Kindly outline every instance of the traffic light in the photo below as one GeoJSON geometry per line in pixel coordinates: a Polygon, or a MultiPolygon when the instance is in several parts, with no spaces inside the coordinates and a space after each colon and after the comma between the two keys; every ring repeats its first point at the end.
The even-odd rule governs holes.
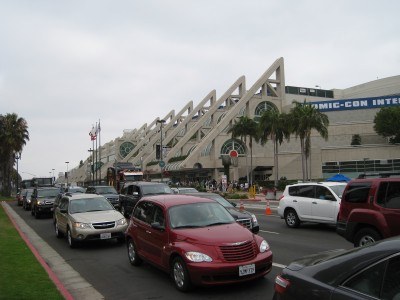
{"type": "Polygon", "coordinates": [[[156,158],[158,161],[161,157],[161,154],[160,156],[161,152],[160,149],[161,149],[160,145],[157,144],[156,147],[156,158]]]}

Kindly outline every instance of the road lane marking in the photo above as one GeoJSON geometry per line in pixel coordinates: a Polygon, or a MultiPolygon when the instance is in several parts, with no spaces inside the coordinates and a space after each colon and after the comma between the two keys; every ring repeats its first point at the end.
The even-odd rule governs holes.
{"type": "Polygon", "coordinates": [[[278,235],[281,233],[275,232],[262,230],[258,230],[261,232],[274,234],[278,234],[278,235]]]}
{"type": "Polygon", "coordinates": [[[271,264],[275,267],[277,267],[282,268],[282,269],[286,267],[286,265],[284,265],[276,263],[271,264]]]}

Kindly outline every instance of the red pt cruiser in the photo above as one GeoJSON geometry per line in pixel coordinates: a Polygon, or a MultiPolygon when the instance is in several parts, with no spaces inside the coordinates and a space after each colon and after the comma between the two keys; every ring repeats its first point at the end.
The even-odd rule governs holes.
{"type": "Polygon", "coordinates": [[[237,223],[228,211],[220,204],[212,200],[189,195],[161,195],[142,198],[136,205],[131,217],[129,226],[126,232],[127,247],[129,260],[132,265],[137,266],[144,260],[165,271],[170,273],[177,289],[181,291],[187,291],[194,285],[216,285],[247,281],[262,277],[271,271],[272,263],[272,253],[267,242],[261,237],[252,233],[248,229],[237,223]]]}

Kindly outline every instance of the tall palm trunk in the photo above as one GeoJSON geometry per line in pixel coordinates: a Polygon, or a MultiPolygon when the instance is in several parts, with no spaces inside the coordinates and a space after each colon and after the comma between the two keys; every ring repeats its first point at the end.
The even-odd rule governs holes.
{"type": "Polygon", "coordinates": [[[275,139],[273,140],[274,144],[274,161],[275,175],[275,179],[274,184],[275,188],[277,188],[279,179],[278,168],[279,170],[278,163],[278,141],[275,139]]]}

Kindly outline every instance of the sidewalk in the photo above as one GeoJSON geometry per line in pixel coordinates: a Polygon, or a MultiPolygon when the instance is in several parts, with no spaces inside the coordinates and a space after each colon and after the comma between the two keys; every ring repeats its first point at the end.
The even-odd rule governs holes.
{"type": "Polygon", "coordinates": [[[91,300],[104,299],[104,296],[102,295],[64,260],[61,256],[33,231],[26,223],[13,209],[8,203],[2,201],[1,204],[13,223],[19,233],[28,246],[49,275],[63,296],[67,299],[91,300]]]}
{"type": "Polygon", "coordinates": [[[267,206],[267,202],[269,201],[270,208],[273,210],[276,210],[279,204],[279,198],[281,193],[276,195],[276,200],[267,200],[264,194],[256,194],[255,198],[245,199],[226,199],[231,202],[236,203],[237,207],[239,206],[241,201],[242,201],[244,207],[246,208],[261,209],[265,210],[267,206]]]}

